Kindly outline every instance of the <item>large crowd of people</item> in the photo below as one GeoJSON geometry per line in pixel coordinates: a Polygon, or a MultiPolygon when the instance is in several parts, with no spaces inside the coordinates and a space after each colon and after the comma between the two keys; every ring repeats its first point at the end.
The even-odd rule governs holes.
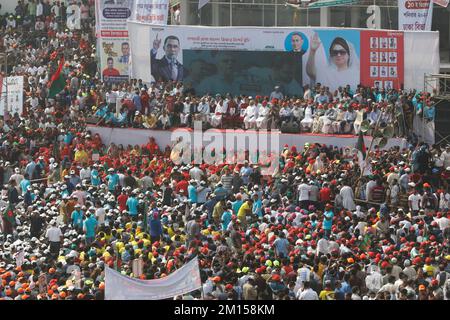
{"type": "Polygon", "coordinates": [[[6,112],[0,122],[0,180],[3,184],[0,202],[0,300],[88,300],[105,298],[105,266],[128,276],[147,280],[164,278],[195,257],[199,260],[202,288],[174,299],[251,300],[450,300],[450,214],[449,210],[450,146],[419,143],[411,138],[407,148],[373,149],[367,155],[367,169],[362,175],[359,156],[350,149],[314,143],[285,146],[279,156],[279,168],[271,175],[261,174],[263,164],[248,158],[242,165],[231,162],[222,164],[190,163],[175,166],[171,146],[161,146],[151,137],[144,145],[105,145],[100,136],[89,131],[85,124],[93,119],[99,125],[169,128],[175,126],[190,126],[195,119],[216,127],[274,128],[296,122],[299,129],[333,133],[359,132],[358,120],[378,121],[380,112],[383,123],[390,124],[400,114],[396,135],[410,135],[417,110],[433,116],[429,93],[385,91],[373,88],[343,89],[332,94],[319,85],[305,91],[302,97],[284,97],[279,90],[256,97],[230,97],[226,93],[198,98],[192,88],[183,88],[183,83],[158,83],[147,86],[137,79],[113,86],[102,82],[97,71],[92,17],[89,13],[80,32],[65,30],[50,13],[41,31],[26,22],[30,15],[22,12],[1,19],[0,44],[11,58],[8,75],[24,75],[24,113],[6,112]],[[49,98],[47,84],[62,55],[65,59],[66,88],[54,98],[49,98]]]}

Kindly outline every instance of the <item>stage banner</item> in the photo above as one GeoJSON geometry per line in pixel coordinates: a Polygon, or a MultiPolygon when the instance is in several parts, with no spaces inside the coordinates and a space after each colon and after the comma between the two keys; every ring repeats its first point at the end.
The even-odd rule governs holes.
{"type": "Polygon", "coordinates": [[[169,0],[135,0],[133,9],[131,13],[130,20],[135,21],[143,22],[151,24],[165,25],[167,24],[169,8],[169,0]]]}
{"type": "Polygon", "coordinates": [[[13,76],[5,78],[0,75],[0,115],[3,116],[6,110],[13,115],[17,113],[20,115],[23,111],[23,76],[13,76]]]}
{"type": "Polygon", "coordinates": [[[114,83],[128,80],[129,76],[130,48],[128,37],[127,20],[130,16],[135,0],[96,0],[96,30],[98,41],[98,47],[100,51],[100,65],[102,80],[108,83],[114,83]]]}
{"type": "Polygon", "coordinates": [[[125,276],[109,267],[105,267],[105,300],[158,300],[165,299],[184,294],[200,289],[202,285],[200,275],[197,256],[181,268],[164,278],[152,280],[142,280],[125,276]]]}
{"type": "Polygon", "coordinates": [[[433,2],[430,0],[398,0],[398,29],[406,31],[430,31],[431,29],[433,8],[433,2]]]}
{"type": "Polygon", "coordinates": [[[365,86],[375,87],[389,89],[393,88],[398,90],[404,87],[404,40],[402,32],[397,32],[368,30],[366,31],[361,31],[361,84],[365,86]]]}
{"type": "MultiPolygon", "coordinates": [[[[128,21],[132,52],[133,78],[141,79],[145,82],[166,81],[182,81],[186,87],[192,87],[199,95],[222,93],[253,95],[270,95],[275,86],[279,86],[282,93],[291,96],[302,96],[304,85],[314,86],[317,82],[333,90],[349,85],[354,92],[360,83],[373,86],[400,88],[403,84],[406,89],[423,89],[423,83],[416,79],[407,79],[405,60],[407,54],[419,59],[423,57],[432,60],[439,57],[439,51],[432,51],[414,44],[416,51],[410,52],[402,50],[406,45],[403,33],[398,31],[340,28],[263,28],[239,27],[158,26],[128,21]],[[374,73],[376,68],[376,77],[370,77],[371,66],[374,73]],[[377,42],[378,48],[373,48],[370,37],[373,43],[377,42]]],[[[434,64],[421,66],[429,73],[435,73],[440,70],[434,64]]],[[[438,32],[427,32],[426,35],[434,42],[438,43],[438,32]]],[[[415,34],[407,39],[416,43],[415,34]]]]}

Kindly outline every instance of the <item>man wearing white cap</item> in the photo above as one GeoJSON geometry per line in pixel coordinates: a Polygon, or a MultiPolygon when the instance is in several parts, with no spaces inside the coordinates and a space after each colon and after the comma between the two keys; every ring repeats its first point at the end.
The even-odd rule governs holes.
{"type": "Polygon", "coordinates": [[[24,177],[20,172],[20,170],[17,166],[14,170],[14,174],[12,176],[11,174],[10,180],[14,180],[16,183],[15,185],[19,193],[21,193],[20,186],[20,184],[24,178],[24,177]]]}
{"type": "Polygon", "coordinates": [[[50,253],[54,259],[55,258],[59,255],[60,248],[64,238],[60,228],[57,225],[57,224],[56,220],[52,220],[51,225],[51,226],[46,232],[45,236],[48,240],[50,244],[50,253]]]}

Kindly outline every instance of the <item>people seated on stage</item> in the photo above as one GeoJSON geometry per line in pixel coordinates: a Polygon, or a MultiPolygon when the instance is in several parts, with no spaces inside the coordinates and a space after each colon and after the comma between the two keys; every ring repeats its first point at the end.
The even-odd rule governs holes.
{"type": "Polygon", "coordinates": [[[157,124],[157,128],[162,129],[169,129],[171,126],[170,118],[166,110],[164,109],[161,115],[159,116],[157,124]]]}
{"type": "Polygon", "coordinates": [[[304,116],[304,105],[303,107],[300,100],[296,100],[293,107],[292,112],[292,113],[294,120],[295,121],[300,124],[300,123],[304,116]]]}
{"type": "Polygon", "coordinates": [[[268,121],[270,113],[270,108],[267,102],[265,100],[260,103],[258,103],[258,117],[256,120],[256,128],[259,129],[268,129],[268,121]]]}
{"type": "Polygon", "coordinates": [[[281,108],[279,112],[280,120],[282,122],[288,122],[291,120],[292,116],[292,112],[289,106],[288,107],[288,103],[284,102],[286,103],[283,103],[281,108]]]}
{"type": "Polygon", "coordinates": [[[310,132],[313,124],[314,118],[313,119],[314,114],[313,105],[310,101],[306,107],[305,109],[304,116],[300,123],[301,125],[301,131],[304,132],[310,132]]]}
{"type": "Polygon", "coordinates": [[[354,111],[353,106],[351,103],[347,108],[344,104],[344,110],[345,112],[344,117],[344,121],[341,125],[341,133],[347,134],[352,132],[353,128],[353,124],[356,118],[357,114],[355,110],[354,111]]]}
{"type": "Polygon", "coordinates": [[[256,126],[256,120],[258,116],[257,111],[258,111],[254,100],[250,100],[249,105],[245,110],[244,115],[244,123],[245,129],[254,129],[256,126]]]}
{"type": "Polygon", "coordinates": [[[226,108],[227,106],[224,102],[224,100],[219,96],[221,95],[217,95],[216,98],[214,113],[211,114],[211,119],[210,123],[212,127],[217,128],[223,127],[222,126],[222,120],[223,116],[226,112],[226,108]]]}
{"type": "Polygon", "coordinates": [[[354,134],[358,135],[361,128],[361,125],[364,119],[365,109],[362,107],[355,106],[356,112],[356,114],[353,126],[354,126],[354,134]]]}
{"type": "Polygon", "coordinates": [[[337,113],[336,118],[333,122],[332,125],[332,133],[337,134],[341,133],[342,130],[341,129],[342,124],[345,122],[344,119],[346,111],[344,110],[344,106],[341,104],[339,104],[337,113]]]}
{"type": "Polygon", "coordinates": [[[321,126],[320,132],[323,133],[328,134],[332,133],[332,125],[333,121],[335,121],[337,116],[337,112],[332,103],[327,104],[329,105],[325,105],[326,110],[324,114],[321,118],[322,128],[321,126]]]}

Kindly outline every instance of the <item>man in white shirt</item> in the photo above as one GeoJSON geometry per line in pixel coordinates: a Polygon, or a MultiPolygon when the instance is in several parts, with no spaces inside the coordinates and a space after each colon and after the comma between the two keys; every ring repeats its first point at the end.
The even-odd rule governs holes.
{"type": "Polygon", "coordinates": [[[438,224],[440,230],[443,231],[448,228],[450,227],[450,219],[448,219],[448,217],[441,215],[443,214],[439,212],[438,214],[437,212],[437,217],[435,220],[438,224]]]}
{"type": "Polygon", "coordinates": [[[57,258],[59,254],[61,244],[63,241],[63,235],[60,228],[56,226],[58,225],[57,224],[56,220],[52,220],[51,225],[51,226],[46,232],[45,236],[49,242],[50,244],[50,254],[51,254],[53,258],[57,258]]]}
{"type": "Polygon", "coordinates": [[[180,120],[181,124],[185,125],[189,124],[188,123],[190,112],[190,110],[191,102],[189,97],[186,97],[185,101],[183,104],[183,111],[184,112],[180,113],[180,120]]]}
{"type": "Polygon", "coordinates": [[[86,180],[90,181],[91,177],[91,171],[90,167],[86,164],[85,163],[83,167],[80,171],[80,179],[82,180],[86,180]]]}
{"type": "Polygon", "coordinates": [[[101,226],[105,224],[105,219],[106,213],[105,209],[101,206],[101,202],[97,202],[96,205],[95,213],[95,217],[97,218],[98,225],[101,226]]]}
{"type": "Polygon", "coordinates": [[[297,299],[300,300],[318,300],[318,296],[316,292],[312,289],[310,288],[310,284],[307,280],[307,282],[304,282],[303,285],[304,289],[297,292],[297,299]]]}
{"type": "Polygon", "coordinates": [[[195,164],[193,168],[190,169],[189,174],[191,178],[195,180],[199,183],[200,182],[202,177],[204,174],[204,172],[200,169],[198,164],[195,164]]]}
{"type": "Polygon", "coordinates": [[[372,201],[372,191],[373,189],[377,184],[373,177],[367,182],[366,189],[366,200],[371,201],[372,201]]]}
{"type": "Polygon", "coordinates": [[[39,17],[43,15],[43,4],[41,0],[38,0],[38,2],[36,8],[36,17],[39,17]]]}
{"type": "Polygon", "coordinates": [[[251,100],[249,106],[245,109],[244,116],[244,121],[245,129],[249,129],[254,128],[256,124],[256,120],[258,116],[257,111],[254,100],[251,100]]]}
{"type": "Polygon", "coordinates": [[[198,114],[196,118],[201,121],[204,122],[209,122],[210,108],[209,103],[207,102],[205,97],[203,97],[197,107],[198,114]]]}
{"type": "Polygon", "coordinates": [[[418,195],[418,191],[415,189],[413,194],[411,194],[408,198],[409,209],[410,209],[414,217],[417,214],[421,207],[421,203],[422,197],[419,193],[418,195]]]}
{"type": "Polygon", "coordinates": [[[310,192],[310,188],[308,184],[307,184],[305,180],[304,179],[300,185],[299,184],[298,190],[299,198],[300,208],[304,209],[308,209],[307,208],[309,204],[310,192]]]}
{"type": "Polygon", "coordinates": [[[444,152],[442,152],[441,157],[441,158],[443,161],[443,167],[446,168],[450,166],[450,145],[447,145],[444,152]]]}
{"type": "Polygon", "coordinates": [[[39,99],[37,98],[35,93],[33,91],[31,95],[31,97],[26,101],[29,102],[32,110],[34,110],[38,107],[39,101],[39,99]]]}

